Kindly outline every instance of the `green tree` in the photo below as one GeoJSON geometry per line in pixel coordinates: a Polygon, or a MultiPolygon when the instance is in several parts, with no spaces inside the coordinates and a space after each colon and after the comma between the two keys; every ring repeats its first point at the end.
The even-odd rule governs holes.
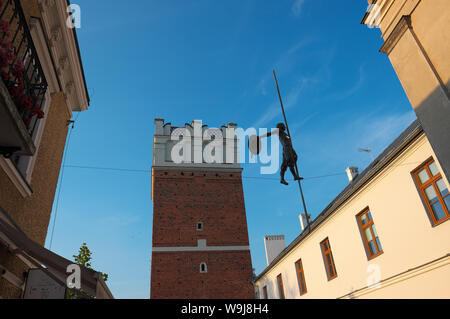
{"type": "MultiPolygon", "coordinates": [[[[89,248],[88,248],[86,243],[83,243],[80,248],[78,254],[73,256],[75,263],[81,266],[83,266],[87,268],[92,269],[91,265],[92,253],[89,248]]],[[[76,294],[75,292],[68,290],[66,297],[68,299],[80,299],[81,297],[82,296],[76,294]]],[[[105,282],[108,280],[108,274],[100,272],[105,282]]]]}
{"type": "MultiPolygon", "coordinates": [[[[87,268],[92,269],[90,261],[91,261],[92,257],[92,253],[88,248],[86,243],[83,243],[79,250],[79,251],[78,255],[73,255],[74,261],[79,265],[83,266],[87,268]]],[[[108,274],[100,272],[105,282],[108,280],[108,274]]]]}

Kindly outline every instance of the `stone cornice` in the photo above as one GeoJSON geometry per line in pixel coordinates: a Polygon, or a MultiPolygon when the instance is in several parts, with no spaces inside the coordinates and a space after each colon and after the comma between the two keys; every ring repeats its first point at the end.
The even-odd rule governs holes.
{"type": "Polygon", "coordinates": [[[380,49],[380,52],[384,53],[388,55],[389,55],[398,42],[402,37],[407,30],[412,28],[411,19],[412,18],[408,15],[409,16],[403,16],[400,20],[383,45],[380,49]]]}
{"type": "Polygon", "coordinates": [[[54,60],[55,66],[61,85],[61,90],[65,93],[67,104],[72,111],[82,111],[87,109],[89,105],[89,97],[87,91],[81,59],[78,47],[78,43],[73,29],[66,25],[69,15],[67,11],[67,2],[64,0],[39,0],[40,9],[42,14],[42,23],[48,39],[49,44],[49,48],[54,60]]]}

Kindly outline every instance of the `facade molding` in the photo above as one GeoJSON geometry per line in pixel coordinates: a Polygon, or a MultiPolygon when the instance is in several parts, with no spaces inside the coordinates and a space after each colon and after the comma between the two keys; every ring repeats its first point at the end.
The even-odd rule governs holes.
{"type": "Polygon", "coordinates": [[[384,53],[388,55],[390,54],[393,49],[408,29],[412,29],[411,18],[409,15],[407,16],[403,16],[398,23],[383,45],[380,49],[380,52],[384,53]]]}
{"type": "Polygon", "coordinates": [[[368,286],[351,292],[336,299],[352,299],[361,297],[365,295],[388,287],[389,286],[397,284],[401,282],[421,275],[427,272],[432,271],[438,268],[450,265],[450,253],[449,253],[435,260],[407,270],[380,281],[379,283],[375,284],[371,287],[368,286]]]}
{"type": "Polygon", "coordinates": [[[251,247],[247,246],[207,246],[206,240],[198,239],[198,245],[194,247],[195,246],[175,247],[177,246],[171,247],[152,247],[152,252],[196,252],[219,251],[249,251],[251,247]]]}
{"type": "Polygon", "coordinates": [[[11,161],[10,159],[6,159],[2,156],[0,156],[0,166],[9,178],[24,199],[25,198],[30,196],[34,193],[32,189],[25,179],[19,172],[15,166],[11,161]]]}
{"type": "Polygon", "coordinates": [[[67,4],[65,1],[45,0],[39,0],[42,16],[42,22],[49,39],[50,50],[53,56],[56,66],[57,73],[61,83],[61,89],[65,94],[68,106],[74,111],[82,111],[87,110],[89,103],[89,97],[87,91],[84,74],[77,42],[74,30],[66,25],[69,15],[67,8],[67,4]]]}
{"type": "Polygon", "coordinates": [[[425,49],[415,31],[412,25],[411,15],[404,15],[400,20],[381,48],[380,47],[380,52],[387,54],[389,56],[392,51],[408,30],[411,34],[416,44],[427,63],[432,72],[439,83],[442,89],[448,100],[450,100],[450,93],[448,89],[432,61],[428,53],[425,49]]]}
{"type": "Polygon", "coordinates": [[[24,290],[24,281],[19,278],[7,269],[4,266],[0,265],[0,276],[17,288],[21,290],[24,290]]]}
{"type": "Polygon", "coordinates": [[[201,171],[222,172],[220,171],[227,172],[234,172],[238,173],[243,171],[243,168],[229,167],[233,164],[214,164],[216,166],[211,167],[212,164],[205,164],[206,166],[201,166],[201,164],[189,163],[178,164],[174,163],[165,163],[167,164],[152,167],[153,170],[161,171],[166,170],[174,170],[181,171],[179,170],[197,171],[201,171]]]}
{"type": "Polygon", "coordinates": [[[35,17],[31,17],[29,25],[30,25],[30,31],[33,41],[35,47],[45,75],[50,93],[53,93],[61,91],[59,80],[56,72],[54,62],[50,53],[42,23],[40,19],[35,17]]]}

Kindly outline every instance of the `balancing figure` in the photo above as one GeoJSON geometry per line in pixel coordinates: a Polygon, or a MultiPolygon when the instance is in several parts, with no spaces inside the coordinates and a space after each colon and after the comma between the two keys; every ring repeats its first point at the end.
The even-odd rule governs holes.
{"type": "Polygon", "coordinates": [[[280,175],[281,179],[280,182],[285,185],[289,185],[288,184],[285,179],[285,173],[288,167],[289,167],[295,181],[301,179],[298,175],[295,168],[297,163],[298,157],[292,145],[291,137],[285,132],[286,128],[283,123],[277,123],[277,129],[264,135],[260,137],[254,136],[250,137],[249,143],[250,151],[254,154],[259,154],[260,150],[260,140],[274,135],[278,135],[281,144],[283,149],[283,160],[281,166],[280,175]]]}

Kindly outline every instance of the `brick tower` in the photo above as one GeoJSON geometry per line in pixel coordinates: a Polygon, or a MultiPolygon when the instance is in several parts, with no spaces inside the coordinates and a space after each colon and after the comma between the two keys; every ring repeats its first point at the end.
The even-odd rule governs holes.
{"type": "Polygon", "coordinates": [[[226,139],[226,130],[236,128],[234,123],[220,129],[210,129],[201,125],[201,121],[195,121],[182,127],[174,127],[160,119],[155,119],[154,148],[152,175],[153,231],[151,274],[151,299],[245,299],[254,297],[251,281],[253,272],[251,262],[241,173],[242,169],[237,160],[238,145],[236,138],[226,139]],[[234,156],[228,159],[229,164],[206,161],[198,157],[207,146],[213,142],[224,145],[222,155],[216,150],[212,153],[226,159],[227,153],[234,151],[234,156]],[[189,145],[182,151],[178,152],[185,160],[181,163],[172,158],[173,149],[178,141],[171,140],[171,136],[183,136],[183,145],[189,145]],[[234,144],[226,144],[232,140],[234,144]]]}

